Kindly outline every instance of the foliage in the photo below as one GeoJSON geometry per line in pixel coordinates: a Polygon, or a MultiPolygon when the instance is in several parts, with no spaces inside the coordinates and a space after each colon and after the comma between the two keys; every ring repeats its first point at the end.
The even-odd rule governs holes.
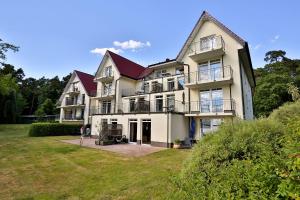
{"type": "Polygon", "coordinates": [[[275,51],[270,51],[266,53],[265,61],[268,62],[263,68],[257,68],[254,72],[256,80],[257,85],[255,89],[254,96],[254,109],[256,117],[267,116],[272,112],[272,110],[277,108],[286,102],[292,101],[292,96],[288,90],[288,85],[292,84],[299,88],[300,86],[300,61],[296,59],[290,59],[285,56],[287,53],[281,50],[275,51]]]}
{"type": "Polygon", "coordinates": [[[46,99],[39,107],[35,113],[37,116],[52,115],[54,114],[55,110],[55,106],[51,99],[46,99]]]}
{"type": "Polygon", "coordinates": [[[78,124],[73,124],[53,123],[34,123],[30,126],[29,135],[30,136],[34,137],[43,136],[52,136],[71,135],[80,135],[80,129],[82,125],[78,124]]]}
{"type": "Polygon", "coordinates": [[[15,52],[19,50],[19,46],[18,48],[17,46],[4,42],[3,41],[0,37],[0,60],[6,60],[6,55],[5,53],[9,50],[11,50],[15,52]]]}
{"type": "Polygon", "coordinates": [[[3,123],[16,123],[17,118],[21,113],[25,105],[25,101],[19,91],[19,87],[17,83],[16,82],[15,78],[13,78],[11,74],[3,75],[0,74],[0,121],[3,123]]]}
{"type": "Polygon", "coordinates": [[[174,144],[181,144],[181,141],[179,139],[175,139],[174,144]]]}
{"type": "Polygon", "coordinates": [[[300,99],[300,93],[298,88],[294,85],[290,83],[287,84],[288,88],[288,93],[292,96],[292,100],[295,101],[299,101],[300,99]]]}
{"type": "Polygon", "coordinates": [[[300,140],[300,117],[300,102],[286,104],[277,110],[268,118],[251,121],[239,121],[233,124],[223,124],[215,134],[208,135],[199,142],[194,149],[191,157],[186,161],[185,166],[179,176],[175,178],[175,182],[179,188],[182,199],[290,199],[295,199],[300,198],[300,181],[299,177],[300,169],[300,154],[299,150],[300,140]],[[298,110],[293,113],[292,110],[298,110]]]}

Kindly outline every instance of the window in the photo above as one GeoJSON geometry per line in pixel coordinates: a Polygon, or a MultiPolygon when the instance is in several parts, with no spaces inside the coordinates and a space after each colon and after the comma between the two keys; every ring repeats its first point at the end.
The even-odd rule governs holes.
{"type": "Polygon", "coordinates": [[[145,82],[144,85],[144,93],[149,93],[149,82],[145,82]]]}
{"type": "Polygon", "coordinates": [[[152,92],[161,92],[162,90],[162,86],[161,85],[163,84],[156,82],[158,81],[153,81],[152,84],[152,92]]]}
{"type": "Polygon", "coordinates": [[[203,63],[199,64],[198,69],[198,81],[209,80],[216,80],[222,78],[223,74],[223,71],[220,60],[219,59],[217,60],[210,61],[203,63]]]}
{"type": "Polygon", "coordinates": [[[184,88],[185,81],[184,77],[179,77],[177,78],[178,90],[183,90],[184,88]]]}
{"type": "Polygon", "coordinates": [[[116,129],[117,127],[117,119],[110,119],[110,121],[112,125],[112,129],[116,129]]]}
{"type": "Polygon", "coordinates": [[[80,119],[84,119],[84,109],[81,109],[81,114],[80,119]]]}
{"type": "Polygon", "coordinates": [[[107,114],[111,113],[111,101],[103,101],[102,104],[102,114],[107,114]]]}
{"type": "Polygon", "coordinates": [[[163,96],[156,96],[156,112],[162,112],[163,110],[163,96]]]}
{"type": "Polygon", "coordinates": [[[173,95],[167,95],[167,105],[168,111],[174,111],[175,109],[175,95],[171,94],[173,95]]]}
{"type": "Polygon", "coordinates": [[[103,87],[103,95],[108,95],[112,94],[112,83],[106,83],[108,84],[104,84],[103,87]]]}
{"type": "Polygon", "coordinates": [[[172,91],[175,90],[175,86],[174,79],[168,79],[168,91],[172,91]]]}
{"type": "Polygon", "coordinates": [[[135,110],[135,99],[130,99],[129,102],[129,112],[134,112],[135,110]]]}
{"type": "Polygon", "coordinates": [[[180,75],[184,74],[184,67],[178,67],[177,69],[176,67],[175,73],[176,75],[180,75]]]}
{"type": "Polygon", "coordinates": [[[200,91],[200,112],[204,113],[213,112],[223,112],[223,93],[222,89],[212,89],[214,90],[200,91]]]}
{"type": "Polygon", "coordinates": [[[200,51],[207,51],[217,48],[217,37],[214,35],[210,35],[212,36],[205,37],[200,39],[200,51]]]}
{"type": "Polygon", "coordinates": [[[82,94],[82,103],[84,106],[85,102],[85,94],[82,94]]]}
{"type": "Polygon", "coordinates": [[[103,73],[104,77],[111,77],[112,75],[112,66],[109,66],[105,68],[103,72],[104,74],[103,73]]]}
{"type": "Polygon", "coordinates": [[[164,74],[166,74],[166,70],[157,70],[156,73],[156,77],[159,78],[163,77],[164,74]]]}
{"type": "Polygon", "coordinates": [[[222,119],[202,119],[201,122],[201,128],[202,136],[206,136],[205,135],[214,131],[218,129],[218,128],[221,124],[222,123],[222,119]]]}

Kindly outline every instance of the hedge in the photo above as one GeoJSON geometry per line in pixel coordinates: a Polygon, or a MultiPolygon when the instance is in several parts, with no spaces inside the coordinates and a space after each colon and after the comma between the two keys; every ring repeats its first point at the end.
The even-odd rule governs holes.
{"type": "Polygon", "coordinates": [[[30,128],[29,132],[29,136],[33,137],[46,136],[53,136],[72,135],[80,135],[80,129],[82,125],[78,124],[73,124],[53,123],[33,123],[30,128]]]}

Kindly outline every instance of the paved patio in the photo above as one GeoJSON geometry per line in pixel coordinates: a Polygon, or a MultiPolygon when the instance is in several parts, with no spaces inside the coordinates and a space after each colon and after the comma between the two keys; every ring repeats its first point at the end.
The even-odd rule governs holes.
{"type": "MultiPolygon", "coordinates": [[[[95,139],[86,138],[83,142],[83,146],[86,147],[98,149],[108,151],[114,152],[116,153],[130,157],[139,157],[143,156],[166,149],[167,148],[149,146],[149,145],[126,144],[119,144],[109,145],[105,146],[95,145],[95,139]]],[[[62,142],[65,142],[71,144],[80,145],[80,139],[75,139],[73,140],[62,140],[62,142]]]]}

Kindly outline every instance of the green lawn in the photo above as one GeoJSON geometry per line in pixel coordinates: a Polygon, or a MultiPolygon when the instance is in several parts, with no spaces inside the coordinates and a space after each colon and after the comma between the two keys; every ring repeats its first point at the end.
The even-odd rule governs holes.
{"type": "Polygon", "coordinates": [[[112,153],[88,148],[84,148],[74,145],[62,143],[58,140],[75,138],[71,136],[57,137],[39,137],[33,138],[27,136],[29,125],[0,125],[0,199],[166,199],[175,189],[170,181],[170,176],[178,172],[182,165],[183,160],[189,155],[190,151],[184,150],[176,150],[170,149],[139,158],[128,158],[112,153]]]}

